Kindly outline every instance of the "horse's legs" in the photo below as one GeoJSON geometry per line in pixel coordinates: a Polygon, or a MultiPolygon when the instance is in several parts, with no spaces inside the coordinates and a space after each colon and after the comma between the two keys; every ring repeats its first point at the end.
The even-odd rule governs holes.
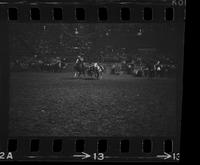
{"type": "Polygon", "coordinates": [[[81,74],[81,72],[78,72],[78,78],[80,78],[81,74]]]}
{"type": "Polygon", "coordinates": [[[85,69],[83,72],[84,78],[86,77],[85,73],[85,69]]]}
{"type": "Polygon", "coordinates": [[[100,79],[102,79],[102,72],[100,72],[100,79]]]}
{"type": "Polygon", "coordinates": [[[97,70],[96,72],[95,76],[96,74],[96,79],[99,79],[99,72],[97,70]]]}

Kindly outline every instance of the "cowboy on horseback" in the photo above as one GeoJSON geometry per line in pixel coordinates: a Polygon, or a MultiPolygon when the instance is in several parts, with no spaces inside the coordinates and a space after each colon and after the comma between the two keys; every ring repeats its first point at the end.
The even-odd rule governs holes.
{"type": "Polygon", "coordinates": [[[94,68],[96,68],[96,76],[98,80],[99,77],[99,75],[101,80],[102,78],[102,74],[104,70],[103,66],[96,62],[94,64],[94,68]]]}
{"type": "Polygon", "coordinates": [[[82,72],[85,76],[84,69],[84,58],[79,55],[78,57],[77,55],[77,57],[74,68],[75,68],[76,71],[75,72],[74,77],[77,77],[78,74],[78,78],[82,72]]]}
{"type": "Polygon", "coordinates": [[[155,75],[157,76],[161,76],[162,67],[160,66],[162,66],[160,61],[158,60],[154,66],[155,75]]]}
{"type": "Polygon", "coordinates": [[[84,59],[84,58],[79,55],[77,58],[75,63],[78,64],[83,63],[84,59]]]}

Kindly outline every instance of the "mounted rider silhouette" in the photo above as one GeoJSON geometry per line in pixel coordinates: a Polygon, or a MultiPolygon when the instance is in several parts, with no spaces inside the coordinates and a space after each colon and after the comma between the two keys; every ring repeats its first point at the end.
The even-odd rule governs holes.
{"type": "Polygon", "coordinates": [[[104,70],[103,66],[96,62],[94,64],[94,68],[96,68],[97,73],[96,71],[97,77],[98,79],[100,75],[100,79],[102,79],[102,74],[104,70]]]}
{"type": "Polygon", "coordinates": [[[77,77],[77,73],[79,77],[82,72],[85,76],[84,67],[84,58],[79,55],[79,57],[78,55],[75,63],[75,70],[78,72],[75,72],[74,77],[77,77]]]}
{"type": "Polygon", "coordinates": [[[155,76],[161,76],[161,72],[162,70],[161,66],[161,62],[158,60],[154,66],[155,76]]]}
{"type": "Polygon", "coordinates": [[[84,61],[83,56],[82,58],[79,54],[79,57],[78,55],[75,63],[78,64],[84,63],[82,62],[84,61]]]}

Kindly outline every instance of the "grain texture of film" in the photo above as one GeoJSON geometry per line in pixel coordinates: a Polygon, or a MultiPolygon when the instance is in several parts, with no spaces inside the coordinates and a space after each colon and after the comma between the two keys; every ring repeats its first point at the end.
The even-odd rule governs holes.
{"type": "Polygon", "coordinates": [[[147,162],[151,161],[160,162],[177,162],[181,159],[180,152],[181,115],[182,105],[182,90],[184,43],[186,4],[186,0],[130,0],[126,1],[114,0],[83,0],[55,1],[48,1],[0,1],[0,117],[0,161],[10,161],[14,160],[27,161],[45,160],[52,161],[90,161],[127,162],[147,162]]]}

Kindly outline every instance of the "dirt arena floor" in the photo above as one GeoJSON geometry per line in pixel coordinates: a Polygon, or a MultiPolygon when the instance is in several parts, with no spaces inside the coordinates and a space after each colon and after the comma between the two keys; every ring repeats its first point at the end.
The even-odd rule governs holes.
{"type": "Polygon", "coordinates": [[[10,93],[9,130],[10,136],[167,136],[173,136],[176,132],[176,80],[172,78],[136,78],[130,75],[116,75],[104,74],[102,80],[84,79],[74,79],[72,73],[35,73],[24,72],[20,73],[11,73],[10,78],[10,93]]]}

